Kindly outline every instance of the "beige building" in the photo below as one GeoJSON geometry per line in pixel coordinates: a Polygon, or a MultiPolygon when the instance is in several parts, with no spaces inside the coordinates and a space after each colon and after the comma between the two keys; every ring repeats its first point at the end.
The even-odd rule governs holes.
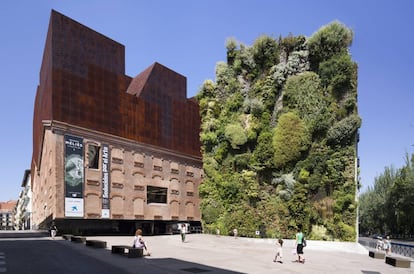
{"type": "Polygon", "coordinates": [[[10,200],[11,201],[4,202],[0,202],[0,230],[14,230],[15,223],[14,220],[16,201],[10,200]]]}
{"type": "Polygon", "coordinates": [[[61,233],[97,234],[102,233],[120,233],[131,234],[138,226],[148,234],[170,233],[172,225],[178,222],[188,222],[194,230],[201,227],[200,201],[198,190],[203,176],[199,136],[200,119],[198,105],[195,100],[186,98],[186,78],[156,62],[134,78],[125,75],[124,46],[52,10],[40,75],[40,83],[36,95],[33,130],[32,189],[33,223],[40,228],[48,228],[54,221],[61,233]]]}
{"type": "Polygon", "coordinates": [[[32,227],[32,220],[31,222],[32,214],[32,196],[31,181],[30,170],[25,170],[22,183],[22,189],[19,196],[15,209],[14,224],[15,230],[26,230],[35,229],[35,227],[32,227]]]}

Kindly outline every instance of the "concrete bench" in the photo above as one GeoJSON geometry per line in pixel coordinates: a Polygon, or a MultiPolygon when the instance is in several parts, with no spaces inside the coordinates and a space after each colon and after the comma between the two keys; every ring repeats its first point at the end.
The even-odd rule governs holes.
{"type": "Polygon", "coordinates": [[[385,261],[385,263],[396,267],[406,268],[410,268],[411,266],[411,261],[412,260],[403,258],[388,256],[386,256],[385,261]]]}
{"type": "Polygon", "coordinates": [[[78,236],[72,236],[71,239],[72,242],[79,243],[85,243],[86,241],[86,237],[78,236]]]}
{"type": "Polygon", "coordinates": [[[107,243],[106,241],[96,240],[86,240],[86,246],[89,246],[97,248],[105,248],[107,247],[107,243]]]}
{"type": "Polygon", "coordinates": [[[113,245],[111,248],[111,252],[114,254],[127,255],[128,258],[132,258],[143,257],[143,249],[141,248],[134,248],[130,246],[122,245],[113,245]]]}
{"type": "Polygon", "coordinates": [[[71,240],[71,237],[74,236],[69,234],[66,234],[62,235],[62,238],[66,240],[71,240]]]}
{"type": "Polygon", "coordinates": [[[369,256],[373,258],[379,259],[383,259],[385,258],[385,254],[384,252],[376,251],[369,251],[369,256]]]}

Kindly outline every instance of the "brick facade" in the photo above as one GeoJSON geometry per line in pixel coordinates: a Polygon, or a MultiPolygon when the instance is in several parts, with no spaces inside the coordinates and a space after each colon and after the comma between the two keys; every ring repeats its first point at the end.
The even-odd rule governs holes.
{"type": "Polygon", "coordinates": [[[161,64],[155,63],[134,78],[124,75],[124,46],[88,28],[57,12],[52,10],[34,108],[32,174],[33,200],[33,223],[46,227],[53,220],[70,230],[76,220],[76,227],[94,229],[105,224],[111,227],[123,221],[133,221],[133,227],[150,222],[151,233],[164,232],[166,223],[181,221],[201,223],[198,188],[203,179],[199,135],[200,120],[198,104],[194,100],[186,98],[186,78],[161,64]],[[81,218],[68,218],[65,214],[65,135],[81,137],[83,141],[83,176],[82,187],[83,213],[81,218]],[[110,216],[102,221],[102,145],[109,147],[109,195],[110,216]],[[154,203],[147,199],[151,188],[167,192],[166,201],[154,203]],[[88,165],[90,147],[99,149],[99,165],[92,168],[88,165]],[[97,221],[80,223],[80,219],[97,221]]]}

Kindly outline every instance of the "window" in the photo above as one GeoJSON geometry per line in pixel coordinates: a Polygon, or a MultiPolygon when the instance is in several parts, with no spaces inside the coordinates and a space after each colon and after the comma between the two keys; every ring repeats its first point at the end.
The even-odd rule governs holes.
{"type": "Polygon", "coordinates": [[[158,187],[152,186],[147,186],[147,203],[167,203],[167,188],[158,187]]]}
{"type": "Polygon", "coordinates": [[[95,145],[90,145],[92,144],[88,145],[88,167],[92,169],[98,169],[99,167],[99,157],[100,147],[95,145]]]}
{"type": "Polygon", "coordinates": [[[142,162],[134,162],[134,167],[144,168],[142,167],[144,167],[144,163],[142,162]]]}

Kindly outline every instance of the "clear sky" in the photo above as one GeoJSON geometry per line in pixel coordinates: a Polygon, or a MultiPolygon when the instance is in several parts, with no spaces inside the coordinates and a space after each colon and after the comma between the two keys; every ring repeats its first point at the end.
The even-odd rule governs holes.
{"type": "Polygon", "coordinates": [[[414,91],[414,34],[414,1],[408,0],[383,1],[379,0],[300,0],[296,1],[262,0],[178,0],[174,1],[148,0],[121,0],[117,1],[93,0],[52,1],[48,0],[1,0],[0,5],[0,122],[2,126],[0,141],[2,147],[0,161],[0,202],[18,198],[25,169],[30,169],[32,150],[32,125],[34,98],[39,79],[39,74],[50,14],[53,9],[126,46],[126,75],[135,76],[154,62],[158,62],[187,77],[187,97],[194,96],[205,79],[215,79],[215,66],[218,61],[224,61],[226,52],[225,45],[226,39],[232,37],[249,46],[261,35],[268,35],[276,38],[290,34],[310,36],[322,26],[338,20],[354,30],[354,41],[350,51],[354,61],[358,63],[358,102],[362,125],[360,132],[359,152],[361,171],[360,176],[364,191],[385,168],[391,166],[398,168],[403,166],[405,154],[414,152],[414,91]]]}

